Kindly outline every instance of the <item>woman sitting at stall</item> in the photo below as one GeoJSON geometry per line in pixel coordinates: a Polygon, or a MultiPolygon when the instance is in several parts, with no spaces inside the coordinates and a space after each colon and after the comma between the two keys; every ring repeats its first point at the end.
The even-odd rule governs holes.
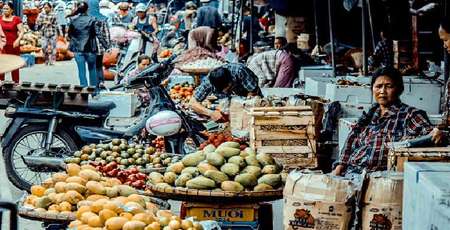
{"type": "Polygon", "coordinates": [[[374,72],[371,83],[371,89],[376,102],[372,108],[366,113],[362,115],[358,121],[352,128],[334,168],[333,174],[349,176],[361,173],[365,168],[368,172],[387,170],[388,143],[392,142],[396,142],[406,138],[412,138],[431,134],[433,142],[437,144],[443,141],[443,133],[439,130],[433,128],[425,112],[402,103],[399,98],[404,89],[403,80],[401,74],[397,69],[390,67],[383,67],[374,72]]]}

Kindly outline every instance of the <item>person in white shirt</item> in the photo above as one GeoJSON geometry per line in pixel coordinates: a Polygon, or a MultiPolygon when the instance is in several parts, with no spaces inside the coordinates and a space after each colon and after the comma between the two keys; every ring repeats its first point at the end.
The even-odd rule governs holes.
{"type": "Polygon", "coordinates": [[[54,11],[56,17],[56,21],[58,26],[58,36],[62,36],[65,37],[67,29],[68,20],[66,18],[66,4],[65,2],[61,0],[58,0],[55,2],[54,11]]]}

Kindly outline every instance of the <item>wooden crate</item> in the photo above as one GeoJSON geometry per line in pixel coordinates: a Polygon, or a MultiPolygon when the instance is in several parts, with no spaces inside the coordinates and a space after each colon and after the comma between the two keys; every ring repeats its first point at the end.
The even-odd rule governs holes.
{"type": "Polygon", "coordinates": [[[258,153],[266,153],[271,155],[281,164],[286,168],[313,168],[317,167],[316,146],[316,142],[318,130],[316,123],[316,116],[313,112],[311,106],[289,106],[285,107],[259,107],[248,109],[250,133],[250,146],[255,149],[258,153]]]}
{"type": "Polygon", "coordinates": [[[450,162],[450,147],[429,147],[425,148],[405,148],[393,149],[389,151],[388,158],[388,170],[393,170],[403,172],[404,168],[404,163],[409,161],[418,162],[416,161],[439,162],[450,162]]]}

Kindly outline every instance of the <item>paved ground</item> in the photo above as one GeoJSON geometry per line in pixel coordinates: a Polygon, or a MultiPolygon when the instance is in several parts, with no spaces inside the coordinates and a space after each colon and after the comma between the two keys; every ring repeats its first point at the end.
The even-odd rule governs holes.
{"type": "MultiPolygon", "coordinates": [[[[21,81],[25,81],[50,83],[61,84],[59,83],[74,84],[79,84],[75,62],[70,61],[68,62],[58,62],[55,66],[36,65],[30,68],[21,69],[21,81]]],[[[7,180],[2,154],[0,154],[0,196],[2,200],[15,201],[23,196],[24,192],[17,189],[7,180]]],[[[274,218],[274,229],[278,230],[282,229],[282,201],[277,201],[273,206],[274,218]]],[[[19,230],[39,230],[43,229],[40,222],[26,220],[21,218],[19,222],[19,230]]],[[[3,111],[0,111],[0,127],[4,126],[6,122],[6,118],[3,115],[3,111]]],[[[179,202],[171,202],[173,211],[178,213],[179,207],[179,202]]],[[[3,224],[0,229],[9,229],[9,226],[3,224]]]]}

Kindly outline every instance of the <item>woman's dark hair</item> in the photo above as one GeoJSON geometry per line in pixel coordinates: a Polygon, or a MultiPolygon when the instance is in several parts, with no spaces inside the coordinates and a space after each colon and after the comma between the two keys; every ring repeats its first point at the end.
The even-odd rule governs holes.
{"type": "Polygon", "coordinates": [[[287,39],[285,37],[279,36],[280,37],[275,37],[275,40],[280,40],[281,46],[282,44],[282,47],[286,45],[287,43],[287,39]]]}
{"type": "Polygon", "coordinates": [[[221,25],[217,30],[218,32],[222,32],[225,33],[229,32],[230,28],[229,27],[225,25],[221,25]]]}
{"type": "Polygon", "coordinates": [[[231,82],[231,75],[229,71],[226,68],[220,67],[213,70],[209,73],[209,80],[210,82],[218,92],[222,92],[225,88],[229,86],[231,82]]]}
{"type": "Polygon", "coordinates": [[[11,9],[12,10],[14,11],[14,6],[13,2],[9,1],[4,4],[8,5],[11,9]]]}
{"type": "Polygon", "coordinates": [[[43,7],[48,6],[49,8],[53,8],[52,4],[49,2],[45,2],[43,5],[43,7]]]}
{"type": "Polygon", "coordinates": [[[71,15],[70,13],[70,16],[74,16],[79,14],[83,14],[87,13],[88,9],[88,3],[84,1],[80,1],[82,2],[79,2],[75,10],[71,15]]]}
{"type": "Polygon", "coordinates": [[[380,28],[380,32],[384,33],[383,34],[383,37],[386,39],[391,40],[392,35],[390,25],[386,23],[380,28]]]}
{"type": "Polygon", "coordinates": [[[440,22],[440,26],[448,33],[450,33],[450,18],[449,16],[445,16],[447,17],[442,18],[440,22]]]}
{"type": "Polygon", "coordinates": [[[188,9],[197,9],[197,8],[196,4],[192,1],[189,1],[185,3],[185,8],[188,9]]]}
{"type": "Polygon", "coordinates": [[[371,81],[371,89],[372,89],[377,78],[382,76],[386,76],[390,78],[398,89],[399,90],[398,92],[400,96],[404,90],[404,86],[402,74],[401,75],[400,71],[393,67],[380,67],[382,68],[378,68],[373,74],[371,81]]]}
{"type": "Polygon", "coordinates": [[[144,60],[149,60],[151,63],[151,59],[150,56],[143,54],[144,55],[140,55],[138,58],[138,64],[139,64],[144,60]]]}
{"type": "Polygon", "coordinates": [[[88,10],[88,3],[84,1],[83,1],[79,3],[78,4],[76,10],[75,10],[70,14],[65,17],[69,18],[67,17],[71,17],[81,14],[86,14],[88,10]]]}

